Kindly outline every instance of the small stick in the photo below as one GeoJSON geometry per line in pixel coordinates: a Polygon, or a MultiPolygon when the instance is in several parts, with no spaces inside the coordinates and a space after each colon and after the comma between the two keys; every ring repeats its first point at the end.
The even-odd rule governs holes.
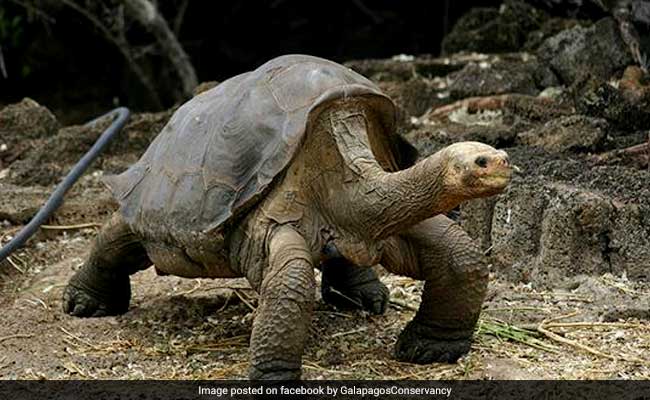
{"type": "Polygon", "coordinates": [[[232,297],[232,292],[230,292],[226,298],[223,304],[217,311],[217,313],[218,313],[224,310],[229,304],[232,297]]]}
{"type": "Polygon", "coordinates": [[[88,341],[83,339],[76,335],[70,332],[63,327],[58,328],[63,332],[79,342],[84,344],[88,346],[94,350],[98,350],[100,348],[99,347],[93,344],[88,341]]]}
{"type": "Polygon", "coordinates": [[[7,257],[6,259],[10,265],[22,274],[23,274],[26,272],[23,270],[13,261],[11,257],[7,257]]]}
{"type": "Polygon", "coordinates": [[[12,334],[14,335],[3,336],[5,337],[0,337],[0,342],[4,342],[4,341],[16,338],[30,338],[34,336],[33,334],[12,334]]]}
{"type": "Polygon", "coordinates": [[[339,312],[331,311],[324,311],[318,310],[315,312],[320,313],[329,314],[339,316],[346,318],[353,318],[353,316],[351,315],[339,312]]]}
{"type": "Polygon", "coordinates": [[[333,338],[340,337],[344,336],[358,333],[363,332],[367,330],[367,327],[362,327],[357,329],[345,332],[341,332],[333,334],[329,337],[333,338]]]}
{"type": "Polygon", "coordinates": [[[392,304],[414,311],[418,311],[418,308],[410,304],[405,301],[397,299],[391,299],[390,298],[389,303],[392,304]]]}
{"type": "Polygon", "coordinates": [[[236,290],[233,290],[237,297],[254,312],[256,311],[256,309],[249,301],[244,298],[242,294],[240,294],[238,289],[234,289],[236,290]]]}
{"type": "Polygon", "coordinates": [[[192,293],[201,288],[201,280],[199,279],[195,279],[196,283],[196,284],[193,288],[183,292],[179,292],[178,295],[188,295],[192,293]]]}
{"type": "Polygon", "coordinates": [[[634,154],[642,154],[647,153],[649,148],[650,148],[650,142],[645,142],[647,143],[643,143],[635,145],[619,150],[621,153],[634,154]]]}
{"type": "Polygon", "coordinates": [[[573,312],[546,320],[543,321],[541,325],[545,325],[549,323],[565,319],[570,318],[579,314],[579,312],[577,311],[575,311],[573,312]]]}
{"type": "Polygon", "coordinates": [[[595,327],[610,327],[617,328],[615,327],[624,328],[642,328],[647,326],[640,324],[618,323],[598,322],[570,322],[568,323],[549,323],[545,324],[545,327],[550,328],[560,328],[558,327],[567,328],[595,327]]]}
{"type": "Polygon", "coordinates": [[[494,245],[490,245],[486,250],[484,250],[483,254],[486,255],[493,249],[494,245]]]}
{"type": "Polygon", "coordinates": [[[548,330],[544,328],[544,323],[547,321],[542,321],[542,323],[537,327],[537,331],[541,333],[550,339],[554,340],[561,343],[583,350],[592,354],[612,360],[617,360],[614,356],[607,354],[601,352],[589,346],[582,344],[570,339],[565,338],[548,330]]]}
{"type": "Polygon", "coordinates": [[[498,308],[488,308],[481,310],[484,312],[490,312],[511,311],[540,311],[549,312],[551,311],[547,308],[543,307],[502,307],[498,308]]]}
{"type": "Polygon", "coordinates": [[[503,108],[507,100],[513,96],[506,94],[501,95],[478,97],[474,97],[466,98],[444,106],[439,107],[431,111],[427,116],[431,118],[438,118],[445,117],[459,109],[466,108],[471,112],[475,112],[481,110],[494,110],[503,108]]]}
{"type": "Polygon", "coordinates": [[[7,361],[7,357],[5,356],[4,355],[0,361],[0,370],[4,369],[6,367],[11,364],[11,361],[7,361]]]}
{"type": "Polygon", "coordinates": [[[616,357],[612,355],[604,353],[589,346],[580,343],[574,340],[568,339],[546,329],[550,321],[567,318],[577,314],[577,312],[570,314],[553,319],[542,321],[537,328],[538,331],[551,339],[585,351],[595,355],[613,360],[622,359],[620,360],[631,361],[641,363],[647,363],[647,360],[643,360],[636,357],[632,357],[628,356],[624,357],[616,357]]]}
{"type": "Polygon", "coordinates": [[[71,225],[41,225],[41,228],[45,230],[72,230],[90,228],[97,228],[103,225],[99,223],[91,222],[89,223],[83,223],[71,225]]]}
{"type": "Polygon", "coordinates": [[[343,371],[328,369],[322,367],[314,363],[303,362],[303,368],[311,369],[333,373],[335,373],[345,375],[354,375],[354,373],[352,372],[343,371]]]}
{"type": "Polygon", "coordinates": [[[594,301],[590,297],[575,295],[571,293],[553,292],[533,292],[529,293],[522,293],[518,296],[513,296],[509,298],[516,300],[523,298],[539,296],[545,301],[544,297],[564,297],[568,301],[579,301],[587,303],[591,303],[594,301]]]}
{"type": "Polygon", "coordinates": [[[250,287],[238,285],[229,285],[225,284],[227,285],[212,285],[208,287],[207,287],[203,290],[206,291],[220,289],[240,290],[245,291],[253,291],[254,289],[250,287]]]}
{"type": "Polygon", "coordinates": [[[41,305],[45,310],[49,310],[50,309],[45,302],[41,299],[37,297],[33,297],[33,299],[22,299],[22,301],[24,301],[30,304],[31,305],[41,305]]]}
{"type": "Polygon", "coordinates": [[[4,241],[4,237],[7,236],[11,235],[17,232],[21,229],[22,229],[22,226],[16,226],[18,227],[13,227],[8,229],[4,232],[0,238],[4,241]]]}
{"type": "Polygon", "coordinates": [[[211,351],[226,350],[235,346],[236,345],[242,345],[239,347],[246,345],[247,340],[250,335],[240,335],[228,338],[219,341],[215,343],[202,345],[192,346],[186,348],[190,350],[201,351],[211,351]]]}
{"type": "MultiPolygon", "coordinates": [[[[65,363],[64,362],[63,366],[65,369],[72,373],[76,373],[83,377],[87,377],[90,375],[88,375],[81,370],[81,368],[72,361],[69,361],[65,363]]],[[[91,377],[95,378],[92,376],[91,376],[91,377]]]]}
{"type": "Polygon", "coordinates": [[[26,262],[20,257],[15,253],[13,254],[12,255],[13,260],[14,259],[21,264],[22,267],[24,267],[26,266],[26,262]]]}
{"type": "Polygon", "coordinates": [[[339,296],[345,299],[356,306],[361,309],[363,308],[363,305],[359,302],[354,299],[353,299],[341,292],[333,288],[331,288],[331,291],[335,293],[339,296]]]}
{"type": "Polygon", "coordinates": [[[642,294],[644,293],[635,290],[626,288],[623,284],[607,278],[601,276],[601,280],[605,283],[629,295],[642,294]]]}

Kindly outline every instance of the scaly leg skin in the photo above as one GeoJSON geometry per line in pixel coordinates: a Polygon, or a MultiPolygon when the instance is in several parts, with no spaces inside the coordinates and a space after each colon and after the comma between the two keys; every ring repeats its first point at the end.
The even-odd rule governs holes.
{"type": "Polygon", "coordinates": [[[322,276],[321,293],[324,301],[337,307],[362,309],[377,315],[385,313],[389,298],[389,290],[379,279],[375,271],[370,267],[358,267],[344,258],[327,259],[321,263],[322,276]]]}
{"type": "Polygon", "coordinates": [[[488,278],[488,271],[479,248],[459,226],[446,216],[439,215],[413,227],[399,237],[389,239],[382,264],[391,272],[425,281],[421,305],[413,320],[409,322],[400,335],[395,346],[395,355],[398,360],[422,364],[437,362],[445,362],[452,363],[469,351],[474,328],[478,319],[487,288],[488,278]]]}
{"type": "Polygon", "coordinates": [[[259,290],[260,298],[256,316],[253,325],[250,345],[251,359],[249,375],[251,380],[298,380],[301,375],[301,359],[311,323],[314,299],[315,281],[310,251],[303,237],[289,226],[284,225],[277,228],[270,238],[268,254],[269,265],[259,290]]]}
{"type": "Polygon", "coordinates": [[[79,317],[97,317],[122,314],[128,311],[131,293],[129,275],[146,268],[152,264],[146,252],[137,238],[123,220],[120,214],[116,212],[109,221],[104,225],[96,238],[89,257],[82,267],[73,275],[64,291],[63,300],[63,308],[66,313],[79,317]]]}

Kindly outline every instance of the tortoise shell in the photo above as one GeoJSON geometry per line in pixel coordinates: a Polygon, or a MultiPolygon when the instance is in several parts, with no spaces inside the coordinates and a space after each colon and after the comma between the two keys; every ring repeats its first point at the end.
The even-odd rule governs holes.
{"type": "Polygon", "coordinates": [[[253,206],[288,165],[302,143],[312,112],[319,106],[333,100],[353,96],[370,96],[383,100],[372,104],[381,104],[381,112],[388,123],[385,134],[394,136],[395,106],[371,81],[348,68],[325,59],[301,55],[288,55],[276,58],[249,72],[231,78],[190,100],[178,109],[138,162],[120,175],[106,177],[105,182],[118,201],[125,220],[135,231],[153,239],[191,242],[210,232],[219,234],[220,228],[253,206]]]}

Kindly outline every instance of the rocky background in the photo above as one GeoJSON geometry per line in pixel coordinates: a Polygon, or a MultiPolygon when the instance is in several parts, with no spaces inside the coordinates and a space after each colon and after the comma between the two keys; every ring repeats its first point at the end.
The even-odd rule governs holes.
{"type": "MultiPolygon", "coordinates": [[[[442,57],[401,55],[390,58],[347,61],[346,65],[372,79],[397,102],[400,110],[400,132],[425,156],[455,141],[477,140],[505,149],[522,171],[501,196],[464,203],[454,216],[486,252],[495,282],[488,297],[487,309],[524,308],[524,313],[499,317],[520,324],[540,323],[542,308],[558,313],[581,309],[581,315],[590,321],[645,324],[650,316],[648,281],[650,274],[650,83],[648,58],[649,42],[644,30],[650,12],[633,1],[625,14],[615,4],[591,13],[581,1],[571,13],[557,1],[506,0],[496,8],[474,8],[459,19],[441,43],[442,57]]],[[[54,272],[57,289],[81,258],[97,226],[116,206],[99,182],[102,174],[120,172],[137,159],[173,113],[176,106],[162,112],[134,114],[122,133],[68,196],[66,202],[46,228],[9,262],[3,263],[3,291],[13,293],[4,304],[16,310],[23,289],[32,290],[42,272],[65,265],[65,272],[54,272]]],[[[34,215],[57,183],[98,137],[106,123],[93,128],[80,125],[63,126],[48,109],[27,98],[0,110],[0,244],[5,242],[34,215]]],[[[552,372],[558,365],[548,364],[547,368],[505,362],[513,353],[497,351],[497,372],[491,371],[484,355],[467,362],[479,367],[476,377],[508,378],[540,376],[560,378],[648,377],[647,361],[631,354],[641,354],[649,348],[647,330],[616,337],[598,336],[598,346],[610,347],[613,341],[626,348],[615,358],[603,357],[609,362],[624,360],[620,372],[588,373],[552,372]]],[[[385,278],[390,286],[395,308],[409,316],[420,289],[416,284],[385,278]]],[[[348,377],[331,373],[349,368],[356,359],[320,362],[315,377],[348,377]]],[[[187,316],[173,307],[162,317],[154,313],[159,323],[187,316]]],[[[314,349],[310,356],[317,361],[334,355],[314,349]]],[[[215,303],[189,302],[195,307],[216,308],[215,303]]],[[[237,328],[235,333],[245,335],[250,319],[237,328]]],[[[462,370],[436,376],[462,377],[462,370]]],[[[150,325],[143,335],[152,335],[156,328],[150,325]]],[[[415,377],[433,377],[417,369],[415,377]]],[[[7,376],[19,376],[16,365],[7,376]]],[[[48,369],[44,376],[60,376],[48,369]]],[[[239,369],[222,376],[238,376],[239,369]]],[[[359,354],[367,354],[364,341],[359,354]]],[[[200,92],[216,82],[201,85],[200,92]]]]}

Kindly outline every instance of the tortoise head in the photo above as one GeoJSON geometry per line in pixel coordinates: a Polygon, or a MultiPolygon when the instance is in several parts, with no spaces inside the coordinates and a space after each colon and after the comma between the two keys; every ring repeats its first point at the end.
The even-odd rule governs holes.
{"type": "Polygon", "coordinates": [[[467,199],[490,196],[502,192],[507,186],[514,171],[518,171],[518,168],[510,163],[509,158],[506,152],[478,142],[460,142],[451,145],[443,150],[446,160],[446,167],[445,182],[447,188],[467,199]]]}

